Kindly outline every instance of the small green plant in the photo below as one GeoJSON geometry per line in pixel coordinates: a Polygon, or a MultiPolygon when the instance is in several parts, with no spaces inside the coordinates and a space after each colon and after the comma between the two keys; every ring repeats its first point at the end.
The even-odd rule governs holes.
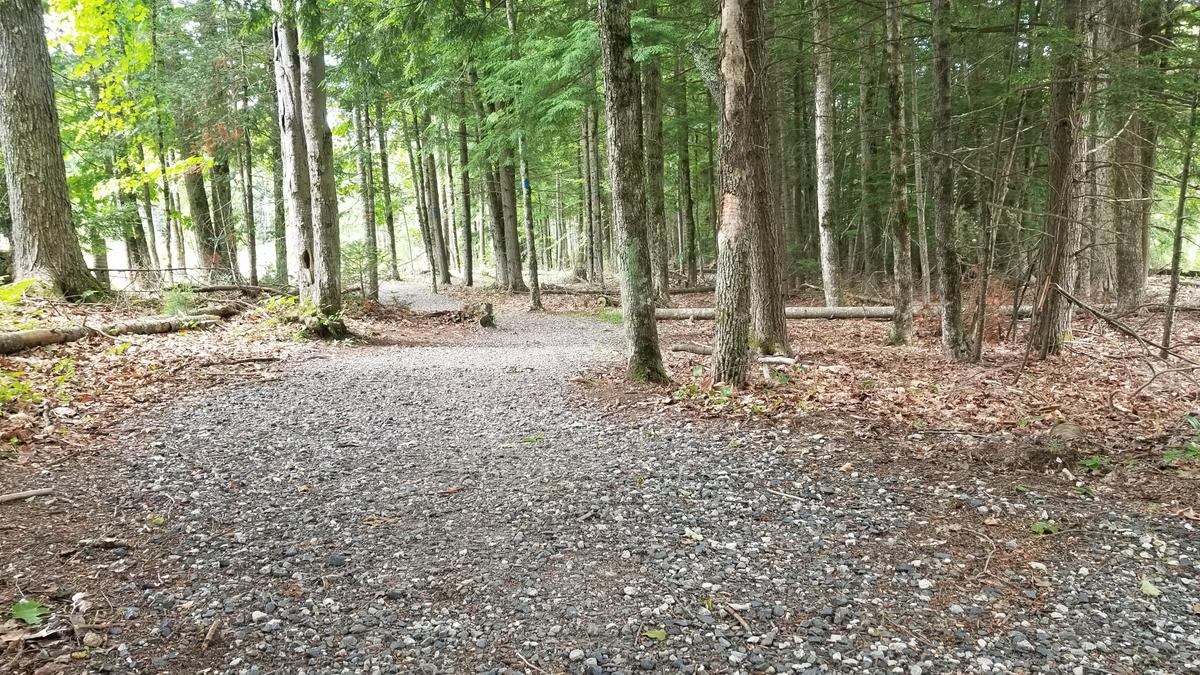
{"type": "Polygon", "coordinates": [[[1029,492],[1030,488],[1022,483],[1017,483],[1012,486],[1013,491],[1018,494],[1024,494],[1029,492]]]}
{"type": "Polygon", "coordinates": [[[23,300],[26,293],[36,281],[32,279],[22,281],[3,285],[0,285],[0,305],[5,305],[10,306],[18,304],[23,300]]]}
{"type": "Polygon", "coordinates": [[[162,302],[162,313],[170,316],[179,316],[191,314],[196,310],[196,295],[190,286],[182,285],[170,288],[165,291],[162,302]]]}
{"type": "Polygon", "coordinates": [[[1093,455],[1079,460],[1079,465],[1091,472],[1100,472],[1106,469],[1110,463],[1110,459],[1105,455],[1093,455]]]}
{"type": "Polygon", "coordinates": [[[0,373],[0,405],[7,405],[11,403],[39,403],[44,399],[29,383],[21,372],[0,373]]]}
{"type": "Polygon", "coordinates": [[[610,308],[603,308],[598,312],[597,317],[603,322],[615,325],[620,325],[623,321],[621,310],[610,308]]]}
{"type": "Polygon", "coordinates": [[[1089,485],[1080,485],[1073,488],[1074,492],[1082,496],[1090,497],[1094,497],[1096,494],[1095,490],[1089,485]]]}
{"type": "MultiPolygon", "coordinates": [[[[1164,466],[1173,467],[1180,463],[1200,461],[1200,433],[1199,433],[1186,442],[1182,446],[1164,449],[1162,460],[1164,466]]],[[[1194,431],[1200,432],[1200,421],[1195,415],[1186,415],[1184,419],[1194,431]]]]}
{"type": "Polygon", "coordinates": [[[45,618],[50,614],[50,610],[38,601],[31,599],[21,599],[12,605],[10,609],[10,613],[13,619],[20,621],[28,625],[37,625],[42,623],[45,618]]]}
{"type": "Polygon", "coordinates": [[[537,443],[546,439],[545,435],[541,434],[535,434],[522,439],[521,443],[532,444],[537,443]]]}
{"type": "Polygon", "coordinates": [[[1043,536],[1053,534],[1059,531],[1059,526],[1055,523],[1047,521],[1038,521],[1031,524],[1030,528],[1032,533],[1039,536],[1043,536]]]}
{"type": "Polygon", "coordinates": [[[666,640],[668,636],[666,630],[659,628],[657,629],[651,629],[644,632],[645,637],[657,641],[662,641],[666,640]]]}

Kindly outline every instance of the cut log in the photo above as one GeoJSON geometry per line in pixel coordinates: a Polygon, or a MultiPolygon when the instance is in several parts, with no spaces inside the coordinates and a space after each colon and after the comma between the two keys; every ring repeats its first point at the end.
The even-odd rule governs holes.
{"type": "Polygon", "coordinates": [[[33,497],[48,495],[53,493],[53,488],[41,488],[32,490],[0,495],[0,503],[15,501],[26,499],[33,497]]]}
{"type": "MultiPolygon", "coordinates": [[[[785,307],[785,318],[792,319],[891,319],[894,308],[887,306],[844,307],[785,307]]],[[[714,308],[658,308],[654,314],[658,320],[713,320],[715,313],[714,308]]]]}
{"type": "Polygon", "coordinates": [[[81,326],[70,326],[0,333],[0,354],[9,354],[35,347],[72,342],[91,336],[116,336],[130,334],[159,334],[194,328],[207,327],[219,322],[222,317],[215,314],[193,315],[169,317],[155,317],[123,321],[97,327],[81,326]]]}
{"type": "MultiPolygon", "coordinates": [[[[710,346],[694,343],[684,343],[675,345],[669,349],[674,352],[683,352],[701,355],[711,355],[713,350],[710,346]]],[[[791,366],[797,363],[796,359],[789,357],[769,355],[756,356],[756,361],[761,364],[768,365],[786,365],[791,366]]]]}
{"type": "MultiPolygon", "coordinates": [[[[798,306],[800,307],[785,307],[785,315],[787,319],[799,320],[816,319],[837,320],[854,319],[891,320],[894,310],[892,306],[854,306],[820,307],[798,306]]],[[[715,309],[710,307],[695,307],[691,308],[656,308],[656,320],[713,320],[715,309]]],[[[1022,306],[1018,311],[1018,317],[1028,317],[1032,307],[1022,306]]],[[[927,306],[916,314],[938,311],[936,306],[927,306]]],[[[1001,308],[1006,314],[1012,308],[1001,308]]]]}

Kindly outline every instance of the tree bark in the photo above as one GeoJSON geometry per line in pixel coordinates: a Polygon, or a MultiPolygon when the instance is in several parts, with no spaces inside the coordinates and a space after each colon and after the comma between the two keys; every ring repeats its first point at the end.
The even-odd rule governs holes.
{"type": "Polygon", "coordinates": [[[1052,74],[1048,125],[1050,130],[1046,225],[1039,251],[1038,286],[1034,301],[1035,310],[1030,331],[1031,348],[1041,358],[1058,353],[1069,332],[1070,307],[1057,288],[1071,289],[1071,260],[1076,198],[1075,189],[1075,168],[1078,149],[1078,108],[1081,88],[1077,79],[1079,74],[1078,45],[1081,20],[1081,0],[1061,0],[1059,7],[1058,28],[1070,38],[1056,48],[1052,74]]]}
{"type": "Polygon", "coordinates": [[[815,92],[816,108],[815,123],[817,174],[817,201],[820,262],[825,301],[828,306],[836,306],[841,304],[840,274],[836,236],[835,205],[836,192],[834,136],[835,112],[832,78],[832,58],[830,4],[831,0],[816,0],[814,7],[814,50],[816,81],[815,92]]]}
{"type": "Polygon", "coordinates": [[[858,131],[859,137],[860,183],[860,222],[862,246],[862,271],[866,279],[873,280],[875,274],[886,269],[876,256],[881,245],[876,241],[876,234],[880,228],[875,182],[876,164],[874,155],[875,131],[874,109],[875,89],[878,65],[875,60],[874,49],[875,32],[872,25],[878,16],[872,9],[860,34],[859,59],[858,131]]]}
{"type": "Polygon", "coordinates": [[[499,171],[499,181],[504,231],[505,260],[507,264],[508,289],[513,292],[524,292],[529,290],[523,278],[522,263],[516,213],[516,180],[511,149],[506,145],[501,152],[499,171]]]}
{"type": "Polygon", "coordinates": [[[692,189],[690,150],[690,121],[688,115],[688,94],[687,79],[683,72],[681,58],[676,58],[675,78],[679,92],[679,100],[677,110],[677,116],[680,122],[681,130],[678,150],[680,206],[683,236],[683,244],[687,282],[690,287],[696,285],[698,277],[698,250],[694,203],[692,189]]]}
{"type": "MultiPolygon", "coordinates": [[[[436,260],[436,269],[440,283],[444,285],[450,285],[449,257],[443,229],[443,213],[441,205],[437,167],[433,149],[426,141],[419,127],[415,132],[417,149],[423,156],[427,219],[427,226],[432,237],[431,242],[436,260]]],[[[423,127],[428,128],[430,120],[427,112],[423,119],[423,127]]]]}
{"type": "Polygon", "coordinates": [[[908,180],[906,144],[904,75],[903,62],[904,49],[901,20],[900,0],[887,0],[888,103],[890,138],[891,220],[892,245],[894,261],[895,310],[889,342],[896,345],[909,343],[911,337],[913,318],[913,274],[911,254],[911,239],[908,211],[908,180]]]}
{"type": "Polygon", "coordinates": [[[295,25],[287,14],[294,6],[292,0],[273,0],[273,6],[278,16],[274,26],[274,68],[278,108],[277,113],[280,142],[283,201],[286,226],[285,237],[292,244],[286,247],[293,255],[288,264],[301,298],[311,298],[316,277],[315,264],[313,214],[309,157],[303,119],[301,100],[301,84],[298,34],[295,25]]]}
{"type": "Polygon", "coordinates": [[[1143,102],[1127,89],[1128,81],[1137,79],[1139,39],[1137,40],[1139,0],[1111,0],[1105,4],[1103,43],[1113,72],[1109,88],[1118,92],[1110,97],[1105,123],[1109,138],[1104,150],[1105,158],[1102,173],[1108,198],[1102,207],[1108,210],[1103,220],[1116,234],[1115,261],[1118,314],[1129,311],[1143,304],[1145,293],[1145,277],[1142,226],[1142,182],[1140,142],[1142,116],[1137,109],[1143,102]]]}
{"type": "Polygon", "coordinates": [[[314,263],[314,282],[310,300],[324,317],[327,329],[320,331],[331,337],[338,337],[346,331],[338,316],[342,307],[341,286],[341,260],[338,205],[332,135],[327,119],[326,73],[323,40],[320,24],[321,13],[316,0],[301,0],[300,16],[304,17],[299,33],[300,43],[305,47],[300,56],[300,96],[311,189],[314,263]]]}
{"type": "Polygon", "coordinates": [[[395,221],[390,174],[390,166],[388,150],[388,132],[390,125],[385,115],[383,102],[378,100],[374,104],[375,124],[379,153],[380,183],[383,201],[383,211],[388,250],[390,279],[399,279],[398,256],[396,238],[395,221]]]}
{"type": "Polygon", "coordinates": [[[1169,357],[1180,279],[1180,272],[1183,243],[1183,231],[1187,206],[1189,183],[1197,125],[1197,110],[1200,103],[1200,91],[1193,94],[1183,148],[1182,165],[1179,182],[1179,192],[1176,207],[1172,246],[1169,289],[1167,298],[1160,357],[1165,360],[1169,357]]]}
{"type": "Polygon", "coordinates": [[[237,257],[237,237],[234,223],[231,172],[228,160],[223,154],[214,159],[210,175],[210,182],[212,193],[211,205],[214,237],[219,257],[213,267],[224,268],[224,274],[231,280],[236,282],[240,279],[237,257]]]}
{"type": "Polygon", "coordinates": [[[0,10],[0,93],[0,153],[4,155],[5,176],[12,219],[13,280],[38,279],[69,298],[78,298],[100,287],[97,280],[89,273],[72,220],[55,96],[40,0],[8,0],[0,10]]]}
{"type": "Polygon", "coordinates": [[[912,136],[914,187],[914,198],[916,202],[916,233],[923,290],[924,302],[929,303],[932,299],[931,281],[933,276],[929,252],[927,218],[927,195],[924,177],[922,156],[920,150],[921,138],[919,122],[921,113],[918,107],[916,70],[914,65],[912,72],[913,91],[912,96],[912,136]]]}
{"type": "Polygon", "coordinates": [[[364,230],[364,254],[365,282],[364,295],[367,299],[378,301],[379,295],[378,258],[375,210],[372,142],[368,122],[370,114],[366,103],[356,108],[355,123],[363,224],[364,230]]]}
{"type": "Polygon", "coordinates": [[[599,0],[599,22],[604,81],[609,167],[613,196],[613,213],[621,243],[622,262],[621,271],[622,308],[628,366],[627,377],[636,381],[667,383],[669,379],[663,366],[655,321],[649,250],[646,229],[644,166],[639,138],[638,108],[640,97],[634,61],[628,0],[599,0]]]}
{"type": "Polygon", "coordinates": [[[465,93],[460,88],[458,104],[459,111],[458,132],[458,143],[461,187],[462,215],[463,255],[463,269],[465,285],[469,287],[474,286],[474,271],[472,229],[471,196],[471,185],[469,169],[468,138],[468,131],[466,121],[465,93]]]}
{"type": "MultiPolygon", "coordinates": [[[[669,307],[670,303],[664,184],[664,153],[662,107],[662,74],[658,56],[652,56],[643,65],[642,102],[643,144],[646,175],[647,227],[651,257],[653,291],[656,305],[669,307]]],[[[650,0],[647,12],[649,17],[657,18],[657,0],[650,0]]]]}
{"type": "Polygon", "coordinates": [[[272,192],[273,209],[272,220],[272,235],[274,250],[274,261],[275,275],[279,283],[287,285],[289,278],[289,271],[284,200],[282,144],[279,123],[279,92],[273,84],[270,89],[272,111],[275,119],[270,125],[272,192]]]}
{"type": "Polygon", "coordinates": [[[958,229],[955,223],[954,183],[955,179],[952,154],[954,147],[951,104],[950,77],[951,50],[950,37],[950,0],[932,0],[933,35],[933,117],[932,144],[934,155],[933,197],[934,201],[935,248],[938,259],[938,275],[941,313],[942,347],[946,356],[954,361],[966,361],[971,353],[963,334],[961,275],[958,229]]]}

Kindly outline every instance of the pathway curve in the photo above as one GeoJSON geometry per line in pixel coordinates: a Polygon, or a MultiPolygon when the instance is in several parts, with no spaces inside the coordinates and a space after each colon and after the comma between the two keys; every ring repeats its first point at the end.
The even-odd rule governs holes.
{"type": "Polygon", "coordinates": [[[136,542],[127,550],[85,550],[62,565],[92,567],[125,621],[89,661],[117,672],[376,672],[418,673],[811,672],[945,673],[954,672],[1177,673],[1200,668],[1200,617],[1196,534],[1178,519],[1149,519],[1070,497],[999,490],[952,474],[920,476],[855,458],[854,450],[819,436],[690,423],[644,410],[606,411],[582,402],[573,374],[617,357],[618,329],[589,319],[522,313],[500,315],[498,331],[455,346],[363,348],[295,366],[277,381],[218,389],[124,426],[120,454],[77,472],[79,517],[93,518],[111,534],[136,542]],[[1036,539],[1026,523],[1050,517],[1079,524],[1080,534],[1036,539]],[[1163,594],[1154,599],[1141,592],[1144,576],[1163,594]],[[212,642],[202,651],[203,638],[219,620],[212,642]]]}

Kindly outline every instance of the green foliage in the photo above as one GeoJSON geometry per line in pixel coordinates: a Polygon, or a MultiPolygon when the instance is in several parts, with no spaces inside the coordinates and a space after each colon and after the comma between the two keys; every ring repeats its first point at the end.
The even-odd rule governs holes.
{"type": "Polygon", "coordinates": [[[1055,523],[1051,521],[1038,521],[1031,524],[1030,529],[1032,533],[1039,536],[1043,536],[1053,534],[1059,531],[1060,527],[1055,523]]]}
{"type": "Polygon", "coordinates": [[[40,403],[43,399],[42,395],[30,384],[27,374],[17,371],[0,373],[0,406],[6,407],[10,404],[17,403],[40,403]]]}
{"type": "MultiPolygon", "coordinates": [[[[1173,467],[1182,463],[1195,462],[1200,462],[1200,434],[1199,432],[1181,446],[1165,449],[1161,461],[1164,466],[1173,467]]],[[[1185,420],[1193,431],[1200,432],[1200,419],[1194,415],[1186,415],[1185,420]]]]}
{"type": "Polygon", "coordinates": [[[666,630],[659,628],[646,630],[643,634],[646,638],[656,641],[665,641],[668,636],[666,630]]]}
{"type": "Polygon", "coordinates": [[[1079,465],[1091,472],[1101,472],[1109,467],[1111,459],[1105,455],[1093,455],[1079,460],[1079,465]]]}
{"type": "Polygon", "coordinates": [[[623,322],[623,317],[621,312],[619,309],[609,308],[601,308],[597,314],[597,317],[603,322],[615,325],[621,325],[623,322]]]}
{"type": "Polygon", "coordinates": [[[14,306],[21,302],[24,298],[26,293],[34,284],[36,280],[30,279],[22,281],[3,285],[0,285],[0,305],[7,306],[14,306]]]}
{"type": "Polygon", "coordinates": [[[10,609],[10,614],[13,619],[20,621],[28,625],[40,625],[50,613],[50,609],[36,600],[32,599],[21,599],[13,604],[10,609]]]}
{"type": "Polygon", "coordinates": [[[162,313],[169,316],[181,316],[194,313],[197,303],[196,295],[190,286],[182,285],[166,289],[162,301],[162,313]]]}

